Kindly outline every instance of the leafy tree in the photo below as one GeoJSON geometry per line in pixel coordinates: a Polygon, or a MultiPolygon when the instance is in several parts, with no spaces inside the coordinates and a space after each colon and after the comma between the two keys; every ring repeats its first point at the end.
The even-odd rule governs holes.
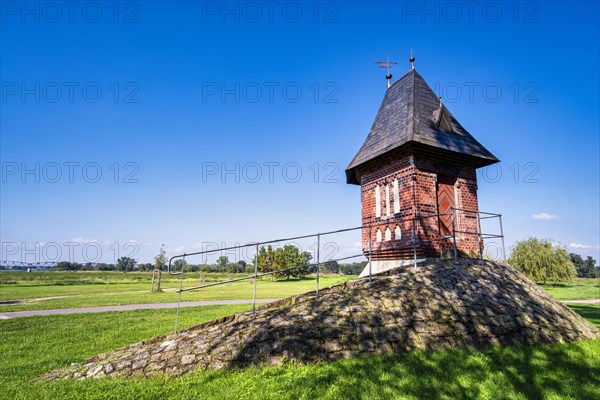
{"type": "Polygon", "coordinates": [[[283,247],[283,249],[279,248],[275,251],[281,251],[282,264],[281,273],[276,274],[277,277],[284,277],[288,279],[291,277],[301,278],[307,276],[310,272],[309,266],[312,255],[308,252],[300,252],[299,248],[293,245],[288,244],[283,247]],[[290,270],[285,271],[286,269],[290,270]]]}
{"type": "Polygon", "coordinates": [[[310,253],[306,252],[300,252],[299,248],[293,245],[286,245],[282,248],[273,249],[271,245],[260,247],[256,259],[258,263],[258,271],[263,273],[266,272],[273,272],[282,271],[273,275],[277,278],[285,277],[287,280],[291,277],[304,277],[310,273],[309,267],[310,261],[312,257],[310,253]],[[283,271],[287,269],[291,269],[288,271],[283,271]]]}
{"type": "Polygon", "coordinates": [[[166,256],[166,252],[164,249],[164,244],[162,244],[159,254],[154,258],[155,265],[155,269],[157,272],[157,280],[155,286],[154,278],[153,274],[153,279],[151,291],[156,292],[160,292],[162,291],[160,287],[161,283],[162,268],[166,267],[167,260],[166,256]]]}
{"type": "Polygon", "coordinates": [[[337,274],[340,272],[340,266],[337,261],[333,260],[334,261],[328,261],[322,264],[321,263],[320,269],[321,271],[330,273],[337,274]]]}
{"type": "Polygon", "coordinates": [[[173,269],[175,271],[185,270],[187,263],[185,260],[181,259],[178,259],[174,262],[173,269]]]}
{"type": "Polygon", "coordinates": [[[142,264],[138,264],[138,270],[141,271],[145,272],[146,271],[152,271],[154,268],[153,264],[149,263],[140,263],[142,264]]]}
{"type": "Polygon", "coordinates": [[[547,240],[542,240],[533,237],[522,241],[517,242],[508,261],[513,267],[522,272],[528,277],[538,283],[546,284],[549,281],[553,282],[570,281],[576,274],[576,270],[566,250],[561,247],[554,248],[551,242],[547,240]]]}
{"type": "Polygon", "coordinates": [[[217,261],[216,263],[218,267],[220,272],[224,272],[227,271],[227,265],[229,264],[229,260],[227,256],[221,256],[217,259],[217,261]]]}
{"type": "Polygon", "coordinates": [[[70,271],[77,271],[83,269],[83,265],[79,264],[80,263],[66,261],[62,261],[57,263],[57,264],[53,269],[57,270],[70,271]]]}
{"type": "Polygon", "coordinates": [[[357,262],[349,264],[342,264],[340,267],[341,272],[345,275],[359,275],[368,263],[367,261],[362,261],[364,262],[357,262]]]}
{"type": "Polygon", "coordinates": [[[164,249],[164,244],[162,244],[161,247],[159,254],[154,258],[154,261],[155,269],[162,270],[167,264],[166,252],[164,249]]]}
{"type": "Polygon", "coordinates": [[[255,258],[255,262],[257,262],[257,268],[259,272],[263,273],[268,272],[272,272],[281,269],[281,262],[279,254],[276,260],[275,252],[270,244],[267,247],[263,246],[260,247],[257,255],[255,258]]]}
{"type": "Polygon", "coordinates": [[[569,255],[572,262],[575,267],[577,272],[577,276],[583,278],[591,278],[595,277],[595,261],[592,257],[588,256],[588,259],[584,261],[584,259],[578,254],[574,253],[570,253],[569,255]]]}
{"type": "Polygon", "coordinates": [[[117,260],[116,269],[117,271],[128,272],[129,272],[133,271],[137,263],[135,259],[128,257],[123,256],[125,257],[121,257],[117,260]]]}

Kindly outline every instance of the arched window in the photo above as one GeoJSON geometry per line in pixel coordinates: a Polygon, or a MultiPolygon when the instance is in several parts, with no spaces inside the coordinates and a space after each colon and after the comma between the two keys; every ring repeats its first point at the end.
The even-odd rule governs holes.
{"type": "Polygon", "coordinates": [[[400,240],[401,238],[401,230],[399,226],[396,226],[394,232],[394,239],[396,240],[400,240]]]}
{"type": "Polygon", "coordinates": [[[381,242],[382,240],[382,234],[380,229],[378,229],[376,233],[376,242],[381,242]]]}
{"type": "Polygon", "coordinates": [[[385,233],[385,241],[390,241],[391,239],[391,231],[388,226],[388,228],[386,228],[385,233]]]}
{"type": "Polygon", "coordinates": [[[378,184],[375,189],[375,209],[376,217],[381,217],[381,200],[380,187],[378,184]]]}

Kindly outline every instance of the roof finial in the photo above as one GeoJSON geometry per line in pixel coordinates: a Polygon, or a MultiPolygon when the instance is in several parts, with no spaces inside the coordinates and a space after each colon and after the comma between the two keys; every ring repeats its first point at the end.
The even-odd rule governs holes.
{"type": "Polygon", "coordinates": [[[413,55],[413,51],[411,47],[411,55],[409,59],[409,60],[411,63],[411,69],[414,69],[414,65],[415,57],[413,55]]]}
{"type": "Polygon", "coordinates": [[[381,68],[387,68],[387,72],[386,76],[387,82],[388,89],[391,85],[391,81],[392,75],[390,71],[391,67],[396,64],[398,63],[396,62],[390,62],[388,56],[388,60],[384,62],[374,62],[381,68]]]}

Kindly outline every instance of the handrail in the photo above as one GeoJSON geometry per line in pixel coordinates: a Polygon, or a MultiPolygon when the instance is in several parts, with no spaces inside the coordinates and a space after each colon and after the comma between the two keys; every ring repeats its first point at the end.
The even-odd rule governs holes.
{"type": "Polygon", "coordinates": [[[479,257],[484,258],[480,240],[486,238],[501,238],[503,258],[506,262],[506,256],[502,218],[502,214],[493,213],[457,208],[452,208],[452,212],[448,213],[421,215],[401,219],[391,218],[382,222],[366,224],[358,227],[340,229],[322,233],[318,233],[245,244],[176,255],[171,257],[168,264],[168,272],[172,275],[180,275],[180,286],[178,292],[178,303],[175,327],[175,333],[177,333],[179,314],[179,306],[182,292],[217,286],[251,279],[254,280],[254,290],[252,306],[252,317],[255,313],[256,301],[256,284],[258,278],[304,268],[316,267],[316,287],[315,296],[318,300],[319,292],[319,274],[321,261],[320,256],[320,237],[340,233],[361,229],[369,229],[369,242],[368,253],[362,253],[327,261],[333,261],[337,262],[367,255],[369,270],[369,280],[372,276],[371,269],[372,256],[389,251],[389,249],[372,250],[372,228],[383,225],[391,225],[412,220],[413,237],[412,242],[401,245],[395,244],[394,249],[408,248],[413,247],[414,264],[417,265],[417,244],[431,243],[442,240],[453,240],[454,259],[458,257],[456,244],[457,234],[472,235],[477,235],[479,246],[479,257]],[[197,255],[206,254],[255,246],[257,254],[261,245],[283,242],[312,237],[317,237],[316,262],[297,266],[275,271],[271,271],[258,273],[258,261],[255,257],[254,266],[254,274],[248,276],[183,288],[183,277],[185,262],[182,266],[181,271],[172,271],[172,261],[178,258],[185,260],[186,257],[197,255]],[[437,238],[425,240],[419,238],[417,234],[416,221],[435,217],[448,216],[452,216],[452,234],[441,235],[437,238]],[[477,232],[461,231],[456,229],[456,211],[468,213],[475,213],[477,218],[477,232]],[[499,218],[500,235],[481,232],[480,219],[499,218]],[[480,213],[487,216],[481,218],[480,213]]]}
{"type": "Polygon", "coordinates": [[[242,245],[233,246],[195,252],[181,254],[172,256],[169,260],[168,269],[168,273],[172,275],[178,275],[183,272],[175,272],[171,270],[172,260],[185,257],[212,253],[231,250],[253,246],[270,244],[313,237],[317,237],[319,235],[323,236],[367,228],[372,228],[378,226],[416,220],[444,216],[453,215],[453,213],[443,213],[441,214],[419,215],[414,217],[397,219],[391,219],[387,221],[362,225],[357,227],[348,228],[325,232],[278,239],[259,242],[253,242],[242,245]]]}

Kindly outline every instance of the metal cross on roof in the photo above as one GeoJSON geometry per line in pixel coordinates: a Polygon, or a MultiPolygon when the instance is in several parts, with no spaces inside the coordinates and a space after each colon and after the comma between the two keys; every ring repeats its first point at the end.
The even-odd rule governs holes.
{"type": "Polygon", "coordinates": [[[387,68],[387,72],[386,77],[388,84],[388,89],[391,85],[391,81],[392,75],[390,70],[392,66],[398,64],[397,62],[390,62],[388,57],[388,61],[380,61],[374,62],[381,68],[387,68]]]}

